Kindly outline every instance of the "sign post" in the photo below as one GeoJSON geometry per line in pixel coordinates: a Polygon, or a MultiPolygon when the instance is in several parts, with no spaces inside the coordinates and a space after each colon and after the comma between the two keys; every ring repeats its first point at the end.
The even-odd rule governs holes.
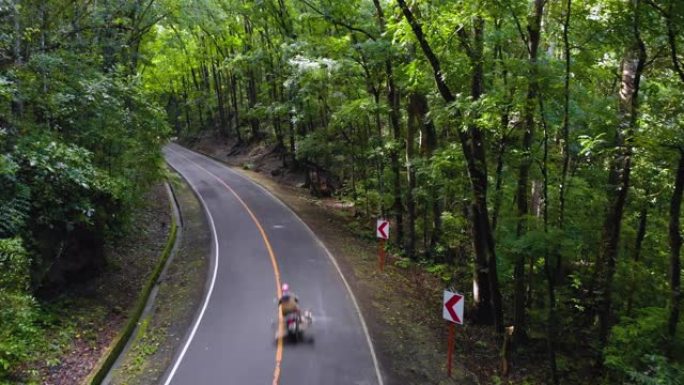
{"type": "Polygon", "coordinates": [[[382,218],[378,218],[376,226],[376,235],[379,240],[378,253],[378,266],[380,271],[384,271],[385,257],[385,243],[389,236],[389,221],[382,218]]]}
{"type": "Polygon", "coordinates": [[[452,361],[453,353],[455,346],[455,324],[450,322],[449,325],[448,349],[447,356],[447,373],[448,377],[451,377],[452,367],[452,361]]]}
{"type": "Polygon", "coordinates": [[[443,318],[449,322],[449,332],[447,358],[447,375],[451,377],[452,368],[453,352],[455,348],[455,324],[463,324],[464,297],[462,294],[445,290],[443,297],[443,318]]]}

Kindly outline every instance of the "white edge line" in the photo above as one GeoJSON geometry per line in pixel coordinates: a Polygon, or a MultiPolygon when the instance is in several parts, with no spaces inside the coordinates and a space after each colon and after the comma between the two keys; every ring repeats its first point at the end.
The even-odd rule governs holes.
{"type": "Polygon", "coordinates": [[[224,164],[212,158],[188,149],[190,151],[212,161],[218,165],[222,166],[237,175],[253,183],[270,196],[278,203],[292,214],[308,231],[316,241],[323,249],[326,253],[340,276],[350,296],[358,316],[368,344],[374,365],[376,374],[378,381],[378,385],[384,385],[373,343],[365,321],[355,296],[338,263],[334,256],[320,239],[313,231],[307,223],[303,221],[295,211],[262,185],[243,174],[236,171],[224,164]]]}
{"type": "MultiPolygon", "coordinates": [[[[215,224],[212,216],[206,203],[192,183],[177,169],[167,162],[187,183],[201,202],[210,223],[214,240],[214,246],[215,250],[214,257],[215,261],[213,274],[211,282],[201,310],[181,352],[177,358],[169,375],[163,385],[169,385],[172,380],[190,345],[195,335],[201,321],[206,310],[213,291],[217,276],[218,266],[219,261],[218,257],[219,253],[219,246],[215,224]]],[[[168,150],[172,152],[176,152],[178,151],[168,150]]]]}
{"type": "Polygon", "coordinates": [[[342,272],[335,257],[313,231],[292,209],[285,205],[307,229],[318,243],[324,250],[337,270],[346,288],[349,293],[356,311],[359,317],[370,351],[373,361],[379,385],[384,385],[381,373],[379,368],[379,364],[371,338],[366,323],[354,294],[348,282],[342,272]]]}

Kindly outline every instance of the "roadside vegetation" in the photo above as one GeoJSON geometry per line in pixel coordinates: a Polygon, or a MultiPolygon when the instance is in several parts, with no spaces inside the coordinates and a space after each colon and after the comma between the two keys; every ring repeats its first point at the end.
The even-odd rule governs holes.
{"type": "Polygon", "coordinates": [[[88,328],[81,319],[92,320],[105,318],[100,312],[111,315],[113,309],[79,305],[83,293],[69,294],[74,285],[86,282],[104,271],[112,272],[104,246],[119,239],[135,226],[133,213],[142,207],[144,196],[161,177],[161,146],[166,140],[168,132],[163,110],[154,103],[140,83],[135,64],[139,57],[135,46],[154,23],[156,16],[129,2],[0,1],[0,272],[0,383],[40,381],[36,377],[43,365],[58,366],[67,340],[83,338],[91,342],[100,339],[97,329],[82,335],[88,328]],[[53,361],[36,363],[36,359],[45,356],[53,361]]]}

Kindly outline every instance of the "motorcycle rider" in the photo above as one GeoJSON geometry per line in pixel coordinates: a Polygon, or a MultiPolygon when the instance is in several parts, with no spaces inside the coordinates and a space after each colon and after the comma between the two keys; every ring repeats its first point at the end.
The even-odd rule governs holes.
{"type": "Polygon", "coordinates": [[[284,319],[286,319],[289,315],[293,314],[299,315],[300,310],[298,304],[299,301],[297,296],[289,290],[289,286],[286,282],[282,286],[282,294],[280,299],[278,303],[281,308],[281,311],[284,319]]]}

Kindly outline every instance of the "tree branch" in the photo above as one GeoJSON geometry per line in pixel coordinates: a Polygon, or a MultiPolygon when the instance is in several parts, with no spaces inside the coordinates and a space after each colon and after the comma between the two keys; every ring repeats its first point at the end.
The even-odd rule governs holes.
{"type": "Polygon", "coordinates": [[[326,20],[334,24],[345,28],[351,31],[360,33],[364,35],[375,42],[377,39],[374,35],[367,31],[361,28],[351,25],[333,17],[333,16],[318,9],[313,5],[309,2],[305,0],[298,0],[300,1],[316,13],[321,16],[326,20]]]}
{"type": "MultiPolygon", "coordinates": [[[[506,5],[514,19],[516,26],[518,32],[525,45],[525,46],[529,56],[530,52],[529,43],[527,36],[524,31],[521,25],[518,17],[511,5],[511,3],[507,0],[505,0],[506,5]]],[[[501,6],[501,3],[497,0],[494,1],[501,6]]]]}
{"type": "Polygon", "coordinates": [[[397,0],[397,1],[414,33],[424,53],[433,69],[435,79],[439,91],[443,98],[449,103],[453,102],[455,98],[444,79],[439,60],[436,56],[426,39],[420,24],[416,19],[404,0],[397,0]]]}

